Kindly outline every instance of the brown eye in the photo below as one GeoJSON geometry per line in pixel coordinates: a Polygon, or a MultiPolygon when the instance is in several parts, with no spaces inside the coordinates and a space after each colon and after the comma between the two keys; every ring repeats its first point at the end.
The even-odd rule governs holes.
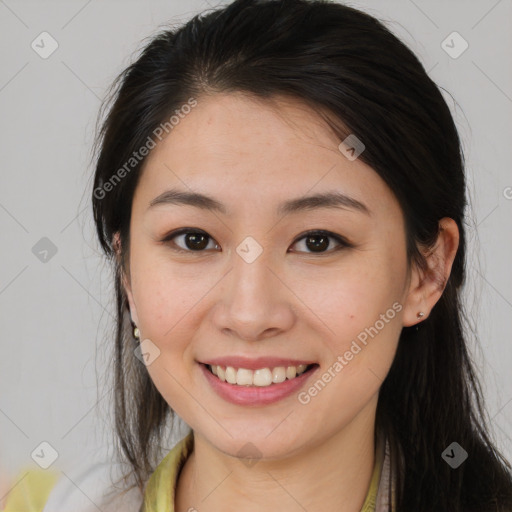
{"type": "Polygon", "coordinates": [[[168,234],[161,242],[170,242],[178,248],[174,249],[180,252],[203,252],[206,248],[213,249],[218,248],[218,244],[214,243],[214,240],[207,233],[200,231],[195,231],[185,228],[168,234]],[[208,247],[210,243],[213,243],[213,247],[208,247]]]}
{"type": "Polygon", "coordinates": [[[189,249],[194,250],[201,250],[207,247],[208,243],[208,236],[203,234],[197,233],[189,233],[184,235],[184,240],[185,244],[189,249]]]}
{"type": "MultiPolygon", "coordinates": [[[[161,242],[166,243],[171,243],[174,247],[172,249],[178,252],[203,252],[208,249],[221,249],[211,236],[202,231],[193,230],[189,228],[183,228],[167,234],[161,242]]],[[[293,245],[304,244],[302,250],[294,250],[291,252],[303,252],[313,254],[318,254],[331,253],[344,248],[353,247],[350,243],[342,237],[333,233],[326,231],[312,231],[304,235],[295,241],[293,245]]]]}
{"type": "Polygon", "coordinates": [[[350,246],[348,242],[338,235],[327,231],[314,231],[308,233],[297,240],[294,244],[295,245],[302,242],[307,251],[292,251],[294,252],[306,252],[322,254],[322,253],[331,252],[350,246]],[[335,240],[333,244],[331,240],[335,240]]]}

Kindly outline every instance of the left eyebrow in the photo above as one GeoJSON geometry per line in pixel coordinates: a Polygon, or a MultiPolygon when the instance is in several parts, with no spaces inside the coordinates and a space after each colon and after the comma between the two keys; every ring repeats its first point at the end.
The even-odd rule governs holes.
{"type": "Polygon", "coordinates": [[[367,215],[371,216],[371,211],[365,204],[345,194],[335,191],[331,191],[298,198],[287,201],[278,206],[278,213],[283,215],[300,211],[317,209],[318,208],[336,208],[356,210],[367,215]]]}
{"type": "MultiPolygon", "coordinates": [[[[278,205],[277,212],[280,216],[301,211],[311,210],[323,208],[337,208],[354,210],[365,214],[371,216],[371,210],[363,203],[345,194],[335,191],[330,191],[288,200],[278,205]]],[[[188,205],[207,210],[216,211],[228,216],[228,211],[225,205],[214,198],[210,196],[200,193],[184,191],[176,189],[172,189],[164,192],[152,200],[149,205],[148,209],[160,204],[188,205]]]]}

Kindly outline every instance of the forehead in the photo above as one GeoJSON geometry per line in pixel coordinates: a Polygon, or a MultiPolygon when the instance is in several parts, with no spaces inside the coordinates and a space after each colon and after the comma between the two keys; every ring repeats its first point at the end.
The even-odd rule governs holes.
{"type": "Polygon", "coordinates": [[[197,105],[174,126],[167,137],[157,144],[146,159],[140,185],[140,194],[148,202],[168,188],[179,186],[185,190],[189,189],[218,197],[223,202],[247,209],[252,205],[269,207],[273,203],[282,203],[284,197],[294,198],[308,194],[336,190],[367,204],[373,203],[377,208],[396,208],[397,204],[393,194],[376,172],[359,159],[350,161],[338,149],[340,141],[317,112],[303,103],[285,98],[268,101],[234,93],[200,97],[197,105]]]}

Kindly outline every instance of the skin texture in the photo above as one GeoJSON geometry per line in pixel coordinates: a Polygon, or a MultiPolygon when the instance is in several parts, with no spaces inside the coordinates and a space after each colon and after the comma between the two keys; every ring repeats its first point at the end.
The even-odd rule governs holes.
{"type": "Polygon", "coordinates": [[[296,101],[281,98],[272,103],[236,93],[200,97],[196,106],[149,155],[134,196],[130,230],[130,260],[124,281],[133,321],[140,328],[140,340],[150,339],[161,352],[147,370],[164,399],[195,432],[195,449],[182,470],[177,489],[176,510],[228,510],[335,511],[358,512],[364,502],[374,463],[374,424],[379,388],[393,361],[401,329],[425,320],[442,293],[459,241],[455,221],[443,218],[438,243],[428,257],[428,274],[407,265],[403,212],[391,191],[375,171],[359,160],[350,161],[338,150],[339,141],[314,111],[296,101]],[[403,307],[306,406],[298,401],[296,393],[272,405],[242,406],[223,401],[208,384],[197,362],[224,355],[289,357],[318,362],[315,380],[349,349],[353,340],[396,303],[403,307]],[[277,205],[286,200],[325,191],[340,191],[365,204],[372,214],[345,208],[316,208],[280,216],[276,212],[277,205]],[[191,206],[161,204],[148,209],[150,201],[170,187],[211,195],[226,206],[228,215],[191,206]],[[346,238],[352,246],[335,250],[339,243],[333,238],[321,253],[306,245],[305,232],[323,229],[346,238]],[[169,232],[185,227],[203,231],[211,237],[202,252],[187,248],[184,234],[164,243],[160,242],[169,232]],[[246,263],[235,250],[248,235],[255,239],[264,250],[254,262],[246,263]],[[249,440],[262,453],[254,465],[247,465],[236,455],[249,440]]]}

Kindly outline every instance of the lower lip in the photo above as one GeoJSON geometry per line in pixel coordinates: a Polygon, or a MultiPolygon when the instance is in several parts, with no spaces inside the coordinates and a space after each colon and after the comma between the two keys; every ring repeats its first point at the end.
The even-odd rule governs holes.
{"type": "Polygon", "coordinates": [[[300,389],[310,377],[320,367],[316,365],[291,380],[287,379],[283,382],[265,387],[251,386],[242,386],[230,384],[222,381],[216,376],[209,371],[205,364],[200,363],[201,368],[207,380],[220,397],[231,403],[238,405],[251,405],[256,406],[274,403],[289,396],[300,389]]]}

